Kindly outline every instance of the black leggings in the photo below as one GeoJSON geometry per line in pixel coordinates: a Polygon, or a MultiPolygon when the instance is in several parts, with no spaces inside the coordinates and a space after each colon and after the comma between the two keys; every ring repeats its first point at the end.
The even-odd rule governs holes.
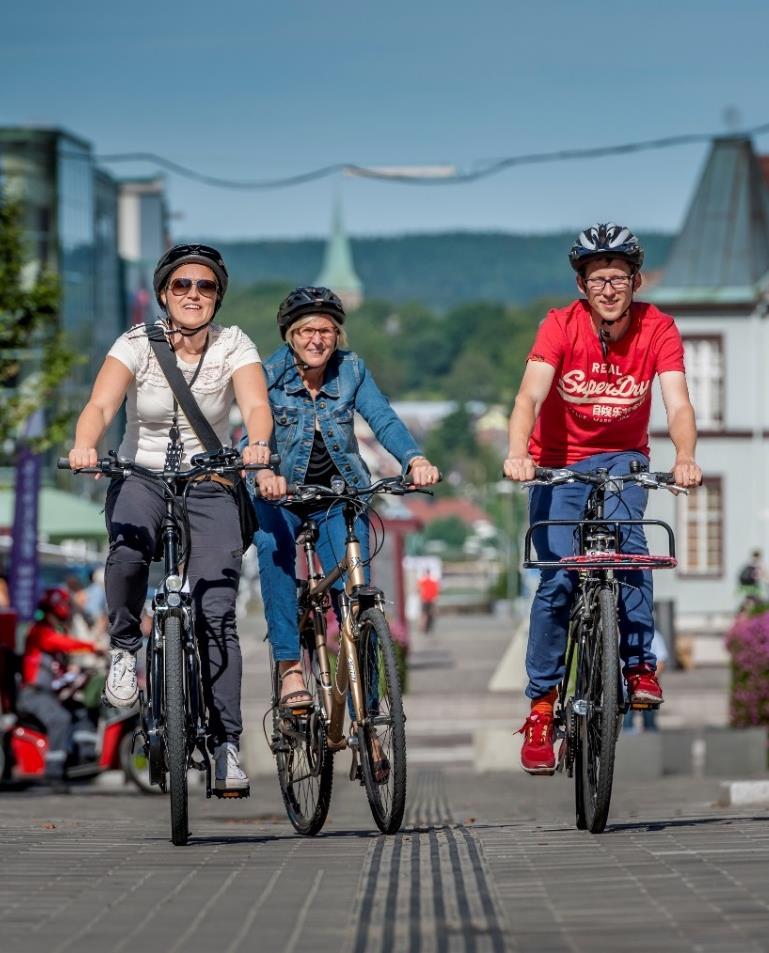
{"type": "MultiPolygon", "coordinates": [[[[239,516],[235,499],[227,487],[212,481],[196,483],[187,496],[191,539],[187,570],[194,605],[196,634],[200,651],[206,700],[210,711],[212,732],[217,742],[231,741],[237,744],[242,730],[240,703],[242,663],[236,623],[236,601],[242,558],[239,516]]],[[[108,490],[105,510],[111,546],[104,571],[111,646],[137,652],[142,642],[140,620],[147,593],[149,566],[152,561],[165,512],[161,487],[137,477],[113,480],[108,490]]]]}

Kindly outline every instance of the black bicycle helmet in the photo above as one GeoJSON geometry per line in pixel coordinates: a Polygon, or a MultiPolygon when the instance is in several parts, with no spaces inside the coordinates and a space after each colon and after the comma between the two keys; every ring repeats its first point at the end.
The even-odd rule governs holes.
{"type": "Polygon", "coordinates": [[[219,286],[215,309],[215,313],[220,307],[228,285],[228,273],[220,252],[214,247],[203,244],[185,244],[174,245],[161,257],[156,266],[153,278],[153,285],[157,301],[163,307],[160,294],[165,288],[169,277],[174,270],[184,263],[192,263],[201,264],[211,268],[215,275],[219,286]]]}
{"type": "Polygon", "coordinates": [[[285,340],[288,328],[296,321],[309,314],[324,314],[329,316],[339,325],[344,324],[346,315],[341,299],[332,291],[325,287],[317,287],[309,286],[295,289],[280,303],[277,314],[277,321],[281,336],[285,340]]]}
{"type": "Polygon", "coordinates": [[[644,251],[634,234],[627,227],[610,223],[597,223],[582,231],[572,246],[569,255],[569,262],[575,271],[580,272],[587,262],[596,258],[621,258],[629,262],[637,272],[641,268],[644,257],[644,251]]]}

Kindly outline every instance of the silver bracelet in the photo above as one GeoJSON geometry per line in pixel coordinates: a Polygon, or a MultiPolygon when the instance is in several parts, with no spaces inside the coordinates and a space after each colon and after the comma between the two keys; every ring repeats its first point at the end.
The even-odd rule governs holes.
{"type": "Polygon", "coordinates": [[[256,440],[249,444],[249,446],[270,447],[269,441],[263,440],[256,440]]]}

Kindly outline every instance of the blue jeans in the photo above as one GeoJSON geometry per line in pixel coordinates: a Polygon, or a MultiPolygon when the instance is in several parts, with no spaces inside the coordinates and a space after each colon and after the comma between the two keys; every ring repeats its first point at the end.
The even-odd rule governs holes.
{"type": "MultiPolygon", "coordinates": [[[[254,502],[260,527],[255,535],[259,561],[261,589],[272,652],[276,661],[294,660],[299,658],[299,636],[297,610],[296,541],[303,519],[286,507],[273,505],[256,498],[254,502]]],[[[327,504],[311,515],[320,529],[316,549],[324,572],[330,572],[344,555],[346,531],[342,506],[336,504],[329,513],[327,504]]],[[[355,524],[355,530],[361,545],[361,555],[364,562],[369,558],[369,528],[367,520],[357,517],[355,524]]],[[[332,596],[336,610],[336,597],[343,588],[343,581],[339,580],[333,587],[332,596]]],[[[366,566],[366,581],[369,582],[369,570],[366,566]]]]}
{"type": "MultiPolygon", "coordinates": [[[[532,603],[526,661],[529,683],[525,694],[533,700],[546,694],[561,681],[564,671],[571,600],[578,581],[576,571],[546,569],[541,571],[540,582],[532,603]]],[[[619,581],[620,656],[627,667],[645,663],[656,668],[656,657],[650,648],[654,633],[652,575],[650,570],[635,570],[615,573],[619,581]]],[[[551,519],[581,519],[591,486],[579,483],[556,486],[535,486],[530,489],[529,514],[530,523],[551,519]]],[[[535,531],[533,540],[539,560],[552,561],[576,552],[577,539],[574,526],[554,526],[535,531]]],[[[627,485],[619,495],[607,495],[604,512],[605,518],[642,519],[649,492],[638,485],[627,485]]],[[[648,465],[648,459],[640,453],[599,453],[570,466],[581,473],[605,466],[611,473],[628,473],[633,459],[648,465]]],[[[627,552],[648,553],[643,527],[629,527],[622,533],[622,549],[627,552]]]]}

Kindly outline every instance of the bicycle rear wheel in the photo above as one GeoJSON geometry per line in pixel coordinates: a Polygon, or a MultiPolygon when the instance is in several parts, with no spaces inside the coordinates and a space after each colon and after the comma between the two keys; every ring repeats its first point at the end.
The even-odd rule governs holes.
{"type": "Polygon", "coordinates": [[[171,841],[176,846],[184,846],[189,839],[187,771],[188,762],[182,638],[181,623],[176,616],[168,616],[164,623],[165,712],[165,734],[167,766],[168,770],[171,818],[171,841]]]}
{"type": "Polygon", "coordinates": [[[313,632],[309,629],[307,642],[312,639],[313,645],[303,644],[301,662],[304,674],[305,687],[314,701],[304,714],[290,714],[279,711],[280,684],[277,664],[273,661],[273,729],[272,746],[276,759],[279,784],[289,820],[296,831],[304,836],[313,836],[322,829],[328,814],[333,783],[333,754],[327,748],[324,715],[320,697],[313,632]]]}
{"type": "Polygon", "coordinates": [[[618,628],[616,598],[613,588],[607,585],[600,589],[593,631],[584,642],[577,690],[579,698],[587,703],[587,713],[578,716],[578,742],[575,776],[577,811],[577,826],[595,833],[603,832],[607,822],[612,790],[616,743],[619,729],[620,685],[618,650],[618,628]]]}
{"type": "Polygon", "coordinates": [[[402,823],[405,807],[407,766],[406,755],[405,720],[395,650],[388,623],[381,610],[372,608],[364,611],[359,618],[359,664],[368,724],[358,727],[359,749],[364,784],[374,820],[381,831],[386,834],[397,833],[402,823]]]}

